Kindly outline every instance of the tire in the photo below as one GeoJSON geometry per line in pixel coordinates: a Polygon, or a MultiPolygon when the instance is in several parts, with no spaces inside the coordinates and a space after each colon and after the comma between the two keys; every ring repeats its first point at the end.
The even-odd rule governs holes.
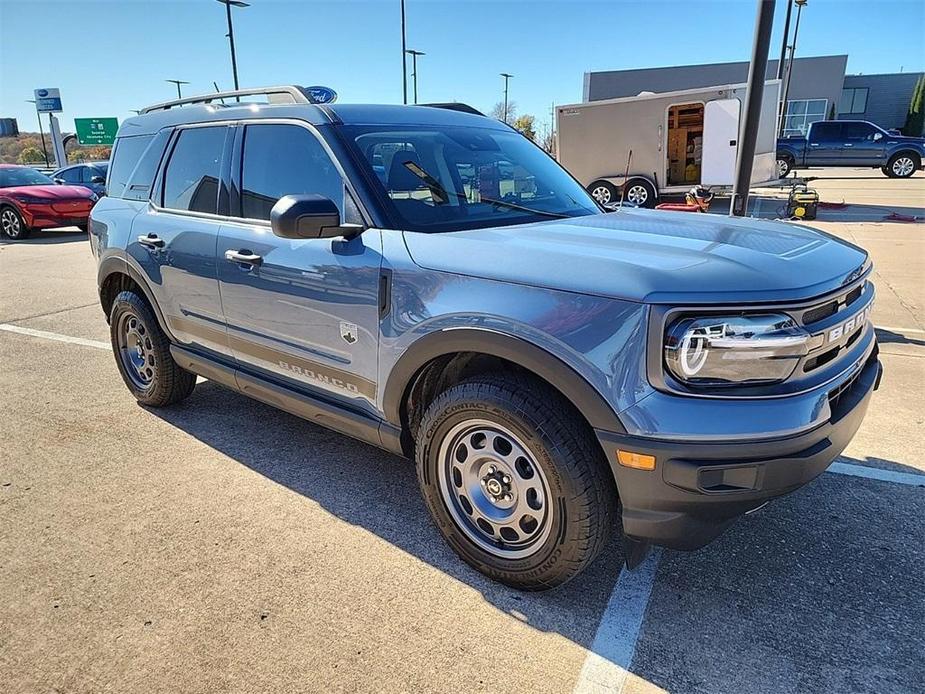
{"type": "Polygon", "coordinates": [[[437,527],[452,549],[469,565],[493,579],[522,590],[542,590],[562,585],[589,565],[604,546],[615,521],[617,497],[611,475],[592,431],[576,415],[568,417],[571,407],[558,393],[546,385],[504,376],[481,376],[450,387],[427,407],[417,434],[416,464],[420,489],[437,527]]]}
{"type": "Polygon", "coordinates": [[[587,187],[587,189],[591,196],[602,205],[608,205],[617,202],[620,198],[620,192],[614,184],[609,181],[596,181],[587,187]]]}
{"type": "Polygon", "coordinates": [[[658,195],[655,191],[655,187],[644,178],[632,178],[623,185],[623,203],[632,207],[646,207],[650,209],[654,207],[658,201],[658,195]]]}
{"type": "Polygon", "coordinates": [[[893,178],[910,178],[920,167],[921,161],[918,155],[913,152],[898,152],[889,158],[886,168],[886,176],[893,178]]]}
{"type": "Polygon", "coordinates": [[[114,355],[123,380],[130,391],[141,404],[153,407],[162,407],[180,402],[191,394],[195,386],[196,376],[180,368],[171,356],[169,339],[160,327],[149,305],[137,294],[131,291],[122,291],[115,297],[110,313],[110,334],[114,355]]]}
{"type": "Polygon", "coordinates": [[[18,211],[12,206],[0,207],[0,230],[2,234],[11,240],[21,240],[26,238],[31,234],[31,229],[26,225],[18,211]]]}
{"type": "Polygon", "coordinates": [[[793,160],[788,156],[784,155],[777,158],[778,175],[780,179],[786,178],[793,169],[793,160]]]}

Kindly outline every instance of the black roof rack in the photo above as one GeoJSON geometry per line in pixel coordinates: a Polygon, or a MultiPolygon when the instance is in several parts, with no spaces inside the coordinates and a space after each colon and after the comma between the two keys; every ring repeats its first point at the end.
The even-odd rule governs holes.
{"type": "Polygon", "coordinates": [[[484,116],[485,114],[472,107],[467,104],[459,102],[446,102],[442,103],[433,103],[419,104],[422,106],[445,109],[467,113],[475,115],[484,116]]]}

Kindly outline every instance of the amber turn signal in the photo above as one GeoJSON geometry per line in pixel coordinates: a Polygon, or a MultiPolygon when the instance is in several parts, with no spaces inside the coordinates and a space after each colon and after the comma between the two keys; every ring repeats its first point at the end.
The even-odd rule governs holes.
{"type": "Polygon", "coordinates": [[[626,451],[617,449],[618,462],[623,466],[643,470],[654,470],[656,465],[656,459],[654,456],[626,451]]]}

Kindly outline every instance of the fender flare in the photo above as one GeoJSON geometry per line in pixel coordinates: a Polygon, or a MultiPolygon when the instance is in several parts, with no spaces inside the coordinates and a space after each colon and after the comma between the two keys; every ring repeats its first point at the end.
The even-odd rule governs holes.
{"type": "Polygon", "coordinates": [[[98,287],[98,293],[102,302],[101,290],[106,280],[113,274],[123,274],[131,278],[139,287],[148,303],[152,307],[159,325],[172,342],[177,342],[169,328],[162,312],[142,272],[131,264],[123,255],[110,255],[100,262],[97,279],[98,287]]]}
{"type": "Polygon", "coordinates": [[[497,356],[518,365],[542,378],[570,400],[593,428],[619,433],[626,431],[614,410],[594,387],[573,368],[549,352],[520,338],[489,330],[472,328],[452,328],[429,333],[411,344],[393,367],[383,390],[383,413],[387,421],[396,426],[401,426],[401,408],[407,389],[420,369],[435,358],[460,352],[475,352],[497,356]]]}

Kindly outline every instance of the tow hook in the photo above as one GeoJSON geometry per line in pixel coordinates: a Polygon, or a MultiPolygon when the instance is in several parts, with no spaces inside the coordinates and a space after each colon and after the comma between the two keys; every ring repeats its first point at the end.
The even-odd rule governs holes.
{"type": "Polygon", "coordinates": [[[631,538],[624,534],[623,537],[623,543],[626,568],[632,570],[639,566],[645,560],[649,553],[651,547],[651,543],[631,538]]]}

